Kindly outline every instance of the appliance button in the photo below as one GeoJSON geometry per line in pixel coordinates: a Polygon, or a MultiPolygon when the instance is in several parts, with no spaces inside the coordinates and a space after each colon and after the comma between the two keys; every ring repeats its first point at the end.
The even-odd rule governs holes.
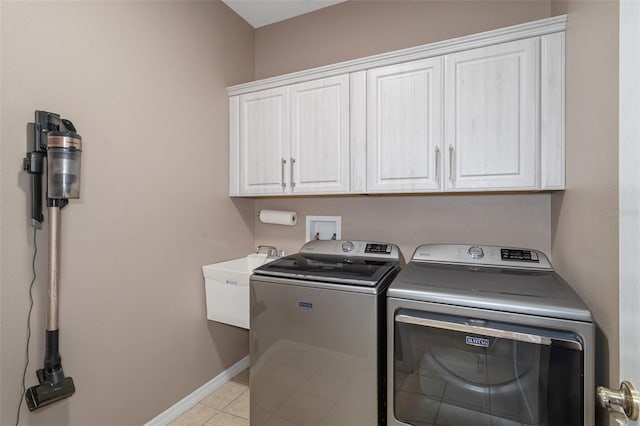
{"type": "Polygon", "coordinates": [[[354,246],[354,244],[350,241],[346,241],[342,243],[342,250],[345,252],[349,252],[353,250],[354,246]]]}
{"type": "Polygon", "coordinates": [[[484,252],[482,248],[478,246],[473,246],[469,248],[468,252],[471,258],[474,259],[480,259],[484,256],[484,252]]]}

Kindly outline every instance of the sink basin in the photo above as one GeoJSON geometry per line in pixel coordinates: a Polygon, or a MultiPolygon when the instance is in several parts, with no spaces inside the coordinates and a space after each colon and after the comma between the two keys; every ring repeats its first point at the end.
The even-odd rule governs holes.
{"type": "Polygon", "coordinates": [[[207,312],[207,319],[224,323],[247,329],[249,329],[249,279],[254,269],[272,260],[267,258],[266,254],[250,254],[245,257],[209,265],[202,267],[205,280],[205,288],[207,312]]]}

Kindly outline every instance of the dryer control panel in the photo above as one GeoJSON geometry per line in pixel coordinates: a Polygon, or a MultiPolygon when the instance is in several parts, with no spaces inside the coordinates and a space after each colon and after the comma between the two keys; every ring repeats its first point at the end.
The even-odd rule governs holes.
{"type": "Polygon", "coordinates": [[[422,262],[452,264],[464,264],[488,267],[515,268],[522,269],[554,270],[551,264],[543,252],[533,249],[483,245],[436,244],[419,245],[412,258],[413,262],[422,262]]]}

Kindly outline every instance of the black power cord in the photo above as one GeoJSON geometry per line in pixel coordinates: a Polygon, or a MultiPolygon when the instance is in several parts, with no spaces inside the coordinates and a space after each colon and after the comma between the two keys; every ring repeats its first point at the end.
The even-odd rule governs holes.
{"type": "Polygon", "coordinates": [[[25,353],[25,365],[22,378],[22,390],[17,412],[16,426],[19,424],[21,407],[23,402],[26,389],[25,381],[26,379],[26,375],[29,363],[29,348],[31,333],[30,325],[31,321],[31,315],[33,307],[33,297],[32,290],[37,277],[35,264],[37,252],[36,235],[37,230],[34,226],[33,239],[34,250],[32,262],[32,280],[29,287],[29,299],[30,303],[27,321],[27,339],[25,353]]]}

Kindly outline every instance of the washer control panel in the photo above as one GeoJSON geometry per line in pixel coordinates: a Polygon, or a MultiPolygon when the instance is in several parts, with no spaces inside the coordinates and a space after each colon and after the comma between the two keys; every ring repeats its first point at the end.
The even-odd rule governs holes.
{"type": "Polygon", "coordinates": [[[504,261],[532,262],[539,263],[540,259],[536,251],[531,250],[515,249],[501,248],[501,259],[504,261]]]}
{"type": "Polygon", "coordinates": [[[380,254],[390,255],[392,251],[392,245],[390,244],[372,243],[367,243],[365,247],[365,253],[380,254]]]}
{"type": "Polygon", "coordinates": [[[480,245],[436,244],[419,245],[412,257],[412,261],[419,262],[454,264],[465,264],[490,267],[549,270],[554,270],[551,264],[543,252],[533,249],[480,245]]]}
{"type": "Polygon", "coordinates": [[[403,259],[399,249],[396,245],[390,243],[361,241],[335,240],[313,240],[306,243],[300,250],[301,253],[311,253],[324,255],[357,256],[371,258],[378,258],[392,261],[403,259]]]}

